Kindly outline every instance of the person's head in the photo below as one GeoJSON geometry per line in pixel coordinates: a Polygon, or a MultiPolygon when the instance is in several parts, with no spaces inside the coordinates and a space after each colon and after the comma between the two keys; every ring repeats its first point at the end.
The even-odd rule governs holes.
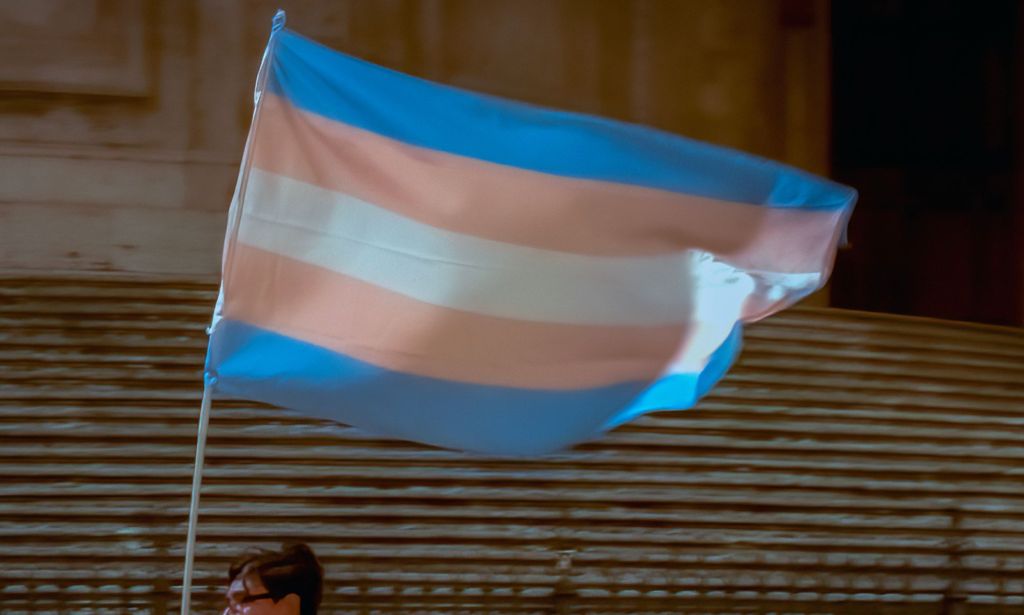
{"type": "Polygon", "coordinates": [[[227,604],[223,614],[270,615],[316,615],[322,596],[322,569],[310,547],[304,544],[285,545],[280,551],[263,550],[239,558],[229,568],[227,604]]]}

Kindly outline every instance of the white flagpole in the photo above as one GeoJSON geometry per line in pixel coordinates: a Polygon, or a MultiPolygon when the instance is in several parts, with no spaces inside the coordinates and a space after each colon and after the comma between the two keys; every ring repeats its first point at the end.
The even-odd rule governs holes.
{"type": "Polygon", "coordinates": [[[182,586],[181,615],[188,615],[190,607],[197,520],[206,442],[211,404],[211,387],[208,381],[204,377],[204,388],[200,411],[192,487],[189,514],[184,569],[182,586]]]}
{"type": "MultiPolygon", "coordinates": [[[[204,387],[200,413],[189,515],[182,587],[181,615],[189,615],[198,511],[207,433],[211,403],[212,387],[216,381],[215,374],[204,373],[204,387]]],[[[230,251],[241,210],[249,167],[249,157],[254,129],[250,129],[243,153],[239,176],[230,210],[225,242],[225,271],[230,260],[230,251]]],[[[260,65],[254,93],[254,108],[252,125],[256,125],[262,97],[266,84],[271,56],[274,50],[275,36],[286,24],[286,13],[278,9],[272,21],[271,34],[260,65]]],[[[224,291],[223,279],[219,295],[214,311],[213,322],[207,332],[211,333],[219,317],[224,291]]]]}

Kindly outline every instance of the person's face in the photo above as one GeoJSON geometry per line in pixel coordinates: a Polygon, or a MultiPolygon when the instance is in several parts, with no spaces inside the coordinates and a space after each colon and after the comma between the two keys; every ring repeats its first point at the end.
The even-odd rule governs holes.
{"type": "Polygon", "coordinates": [[[244,573],[238,575],[229,587],[226,593],[226,599],[227,603],[222,615],[299,615],[299,604],[298,595],[290,594],[275,603],[267,594],[267,590],[257,574],[244,573]]]}

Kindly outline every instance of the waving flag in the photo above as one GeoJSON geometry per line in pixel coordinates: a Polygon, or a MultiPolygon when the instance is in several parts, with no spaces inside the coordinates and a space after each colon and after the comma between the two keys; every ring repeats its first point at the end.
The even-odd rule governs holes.
{"type": "Polygon", "coordinates": [[[250,399],[344,422],[377,434],[466,450],[506,455],[540,454],[573,445],[648,411],[690,407],[723,376],[739,351],[742,322],[758,319],[791,304],[824,284],[855,198],[855,191],[783,165],[644,127],[512,102],[417,79],[331,50],[277,25],[267,48],[249,140],[229,218],[221,292],[211,331],[206,380],[216,396],[250,399]]]}

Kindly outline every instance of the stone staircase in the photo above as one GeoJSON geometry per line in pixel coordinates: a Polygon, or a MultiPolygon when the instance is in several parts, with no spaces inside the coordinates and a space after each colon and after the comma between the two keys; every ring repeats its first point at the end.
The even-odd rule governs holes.
{"type": "MultiPolygon", "coordinates": [[[[1019,613],[1024,607],[1024,330],[822,309],[793,309],[748,329],[742,359],[722,384],[694,410],[649,416],[563,455],[529,461],[491,460],[363,435],[349,428],[245,402],[214,402],[199,527],[195,613],[218,613],[227,563],[245,548],[299,539],[314,545],[329,573],[323,613],[1019,613]]],[[[0,613],[177,613],[205,336],[216,288],[204,282],[106,277],[6,277],[0,286],[0,613]]]]}

